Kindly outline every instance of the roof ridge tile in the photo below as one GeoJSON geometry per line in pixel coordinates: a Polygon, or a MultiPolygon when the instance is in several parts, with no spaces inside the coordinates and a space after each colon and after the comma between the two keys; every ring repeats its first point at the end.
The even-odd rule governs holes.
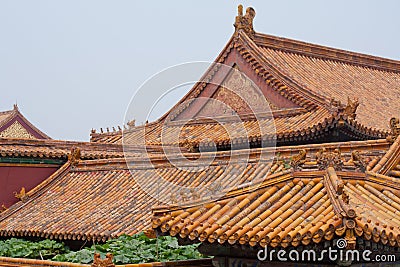
{"type": "Polygon", "coordinates": [[[354,65],[378,69],[385,71],[396,72],[400,72],[400,61],[366,54],[321,45],[297,40],[260,33],[256,33],[254,40],[254,42],[261,46],[268,47],[273,49],[284,50],[288,52],[330,60],[343,62],[354,65]]]}

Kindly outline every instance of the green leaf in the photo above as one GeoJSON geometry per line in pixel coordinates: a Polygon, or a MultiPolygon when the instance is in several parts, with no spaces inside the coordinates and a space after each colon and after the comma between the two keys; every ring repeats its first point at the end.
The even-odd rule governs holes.
{"type": "Polygon", "coordinates": [[[174,237],[166,236],[155,239],[150,239],[142,232],[132,236],[122,235],[115,239],[109,240],[103,244],[98,244],[76,251],[71,251],[64,243],[51,240],[43,240],[36,242],[13,238],[6,240],[0,242],[0,256],[11,257],[21,257],[37,259],[43,258],[63,262],[69,262],[85,264],[92,263],[95,251],[99,253],[103,259],[107,253],[113,253],[115,264],[130,264],[151,262],[158,261],[170,261],[194,259],[205,258],[197,250],[198,244],[183,246],[179,246],[177,239],[174,237]]]}
{"type": "Polygon", "coordinates": [[[176,249],[180,247],[179,246],[177,239],[174,239],[169,242],[168,243],[168,247],[176,249]]]}

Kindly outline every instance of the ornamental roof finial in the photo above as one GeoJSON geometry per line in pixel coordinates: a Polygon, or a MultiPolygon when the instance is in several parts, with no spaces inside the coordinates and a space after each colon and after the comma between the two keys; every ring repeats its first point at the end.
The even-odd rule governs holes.
{"type": "Polygon", "coordinates": [[[69,160],[71,165],[73,166],[77,164],[81,158],[81,151],[78,147],[74,147],[71,149],[71,153],[68,156],[68,160],[69,160]]]}
{"type": "Polygon", "coordinates": [[[354,120],[356,117],[356,112],[359,105],[359,102],[357,98],[356,98],[353,100],[350,99],[350,97],[348,97],[348,101],[346,106],[344,110],[344,114],[348,116],[349,118],[354,120]]]}
{"type": "Polygon", "coordinates": [[[253,21],[256,14],[255,10],[251,7],[247,7],[245,15],[243,15],[243,6],[239,4],[238,9],[238,14],[236,17],[235,22],[234,24],[236,33],[240,31],[238,30],[243,30],[249,37],[253,39],[254,37],[255,32],[253,28],[253,21]]]}

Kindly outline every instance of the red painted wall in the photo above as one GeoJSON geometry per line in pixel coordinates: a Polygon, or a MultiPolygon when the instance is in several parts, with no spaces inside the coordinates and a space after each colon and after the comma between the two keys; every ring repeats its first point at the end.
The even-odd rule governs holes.
{"type": "Polygon", "coordinates": [[[14,166],[0,166],[0,207],[3,203],[6,207],[10,207],[13,204],[19,201],[14,195],[14,192],[20,192],[21,188],[25,186],[26,192],[32,189],[39,184],[53,173],[59,168],[57,167],[36,167],[14,166]]]}

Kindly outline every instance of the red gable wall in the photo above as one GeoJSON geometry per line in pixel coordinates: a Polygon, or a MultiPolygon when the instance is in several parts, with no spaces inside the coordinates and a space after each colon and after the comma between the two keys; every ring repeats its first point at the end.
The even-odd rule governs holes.
{"type": "Polygon", "coordinates": [[[13,166],[0,166],[0,206],[4,204],[7,208],[18,201],[20,200],[14,196],[14,192],[20,192],[21,188],[25,186],[26,192],[32,189],[43,181],[47,178],[59,168],[57,167],[40,167],[18,166],[13,166]]]}

